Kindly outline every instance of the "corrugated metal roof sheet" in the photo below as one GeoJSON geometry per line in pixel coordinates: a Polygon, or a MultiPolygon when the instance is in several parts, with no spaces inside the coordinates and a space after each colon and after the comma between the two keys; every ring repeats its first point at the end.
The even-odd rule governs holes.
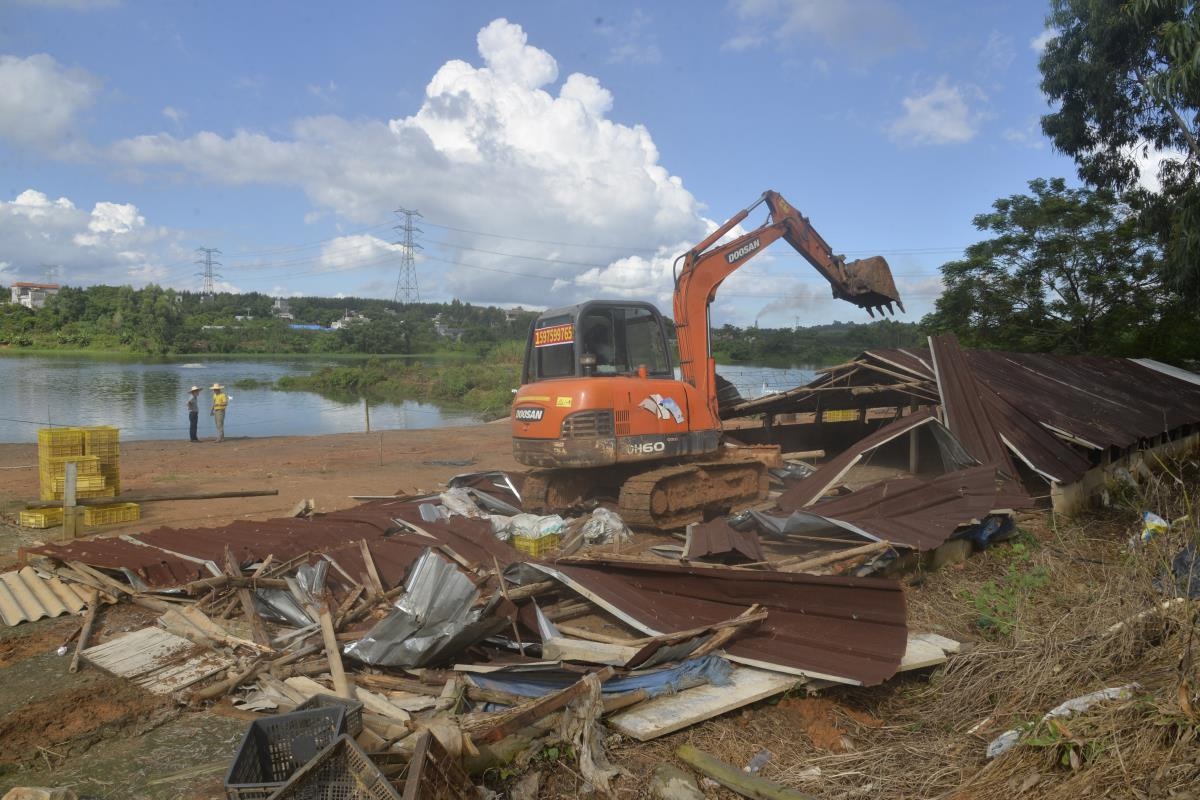
{"type": "Polygon", "coordinates": [[[731,526],[726,519],[716,519],[709,522],[689,527],[683,559],[692,560],[714,560],[726,563],[753,563],[766,561],[766,555],[756,533],[752,530],[746,531],[739,530],[731,526]]]}
{"type": "Polygon", "coordinates": [[[994,466],[986,465],[950,472],[929,480],[913,477],[906,477],[883,481],[809,507],[805,511],[851,524],[880,539],[922,551],[934,549],[950,538],[958,527],[981,520],[998,507],[998,481],[994,466]]]}
{"type": "Polygon", "coordinates": [[[824,576],[710,567],[692,567],[594,559],[537,566],[543,570],[560,573],[575,589],[649,635],[686,630],[731,619],[757,603],[768,609],[767,620],[733,639],[725,648],[731,660],[761,667],[851,683],[878,684],[895,674],[907,645],[906,600],[898,582],[883,579],[824,576]]]}
{"type": "Polygon", "coordinates": [[[982,464],[994,466],[1000,473],[1003,483],[1002,492],[1006,497],[997,504],[1015,508],[1031,506],[1032,502],[1019,480],[1007,446],[1002,439],[981,395],[981,389],[953,333],[928,338],[938,388],[942,401],[942,410],[946,425],[972,456],[982,464]]]}
{"type": "Polygon", "coordinates": [[[111,570],[129,569],[152,588],[169,588],[212,575],[204,562],[223,564],[226,546],[241,564],[254,563],[272,555],[278,563],[309,553],[330,555],[355,581],[366,571],[357,543],[365,539],[387,589],[402,583],[409,565],[427,547],[445,545],[466,560],[489,568],[496,559],[503,567],[513,560],[514,550],[496,539],[487,520],[454,517],[449,521],[423,522],[417,504],[392,501],[374,501],[354,508],[309,519],[287,518],[259,521],[236,521],[222,527],[185,529],[163,528],[121,539],[94,539],[31,547],[28,552],[111,570]],[[414,534],[393,519],[406,519],[430,535],[414,534]]]}
{"type": "Polygon", "coordinates": [[[71,584],[66,584],[54,577],[44,578],[31,567],[25,567],[21,570],[0,574],[0,617],[6,625],[11,627],[23,622],[58,616],[69,613],[76,614],[85,609],[87,598],[84,589],[71,584]]]}

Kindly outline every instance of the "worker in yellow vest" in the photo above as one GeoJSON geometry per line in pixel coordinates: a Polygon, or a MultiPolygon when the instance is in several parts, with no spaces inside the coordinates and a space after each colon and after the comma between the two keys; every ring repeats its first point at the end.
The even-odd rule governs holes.
{"type": "Polygon", "coordinates": [[[224,391],[224,387],[218,383],[214,383],[211,388],[212,394],[212,406],[211,415],[213,416],[217,434],[217,441],[220,442],[224,440],[224,423],[229,397],[224,391]]]}

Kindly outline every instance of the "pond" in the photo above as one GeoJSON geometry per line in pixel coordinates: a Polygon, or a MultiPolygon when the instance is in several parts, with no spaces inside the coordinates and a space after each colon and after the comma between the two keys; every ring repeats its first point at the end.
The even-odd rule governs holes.
{"type": "MultiPolygon", "coordinates": [[[[340,401],[309,392],[282,392],[270,388],[274,381],[285,375],[305,374],[327,365],[347,361],[318,357],[182,356],[150,359],[72,353],[0,356],[0,442],[35,442],[38,428],[47,425],[117,425],[125,440],[187,438],[186,402],[191,385],[202,386],[200,432],[202,439],[215,434],[208,412],[212,398],[208,389],[215,381],[224,385],[231,398],[226,422],[226,436],[305,435],[364,431],[366,422],[363,401],[340,401]],[[256,382],[253,387],[239,388],[238,381],[256,382]]],[[[480,418],[469,412],[413,401],[370,405],[371,429],[428,428],[476,424],[480,418]]],[[[815,373],[805,366],[789,369],[744,365],[718,365],[718,371],[737,386],[743,397],[750,398],[806,383],[815,373]]]]}

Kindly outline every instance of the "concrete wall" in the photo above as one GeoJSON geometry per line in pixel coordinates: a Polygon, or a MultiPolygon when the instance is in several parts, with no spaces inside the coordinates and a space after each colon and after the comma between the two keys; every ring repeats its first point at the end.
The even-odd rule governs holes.
{"type": "Polygon", "coordinates": [[[1102,493],[1117,468],[1124,467],[1134,476],[1146,470],[1155,471],[1159,468],[1158,460],[1176,458],[1200,451],[1200,431],[1174,440],[1164,442],[1146,449],[1136,451],[1090,470],[1077,482],[1070,484],[1051,484],[1052,507],[1056,513],[1070,515],[1099,504],[1102,493]]]}

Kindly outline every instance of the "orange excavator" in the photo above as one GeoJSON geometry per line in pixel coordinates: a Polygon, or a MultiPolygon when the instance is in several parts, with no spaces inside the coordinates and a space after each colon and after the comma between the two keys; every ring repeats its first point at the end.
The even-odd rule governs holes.
{"type": "Polygon", "coordinates": [[[769,481],[764,460],[722,448],[715,365],[710,346],[709,308],[723,280],[781,236],[830,282],[834,295],[869,311],[903,307],[887,262],[880,256],[849,262],[836,255],[806,219],[776,192],[767,190],[754,204],[739,212],[675,262],[674,327],[678,342],[678,379],[668,348],[667,324],[653,304],[633,301],[595,301],[545,311],[534,321],[526,347],[522,378],[511,413],[515,460],[532,468],[521,492],[525,510],[547,511],[575,506],[594,496],[618,496],[620,513],[627,524],[668,530],[703,518],[706,512],[721,511],[765,497],[769,481]],[[764,225],[722,244],[718,242],[762,203],[770,213],[764,225]]]}

